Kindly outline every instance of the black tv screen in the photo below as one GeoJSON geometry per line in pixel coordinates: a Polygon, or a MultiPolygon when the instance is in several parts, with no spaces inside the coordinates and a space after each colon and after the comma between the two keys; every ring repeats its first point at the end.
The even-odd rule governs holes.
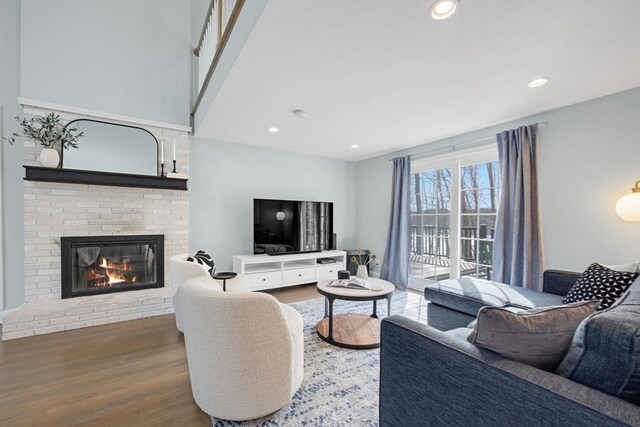
{"type": "Polygon", "coordinates": [[[327,202],[254,199],[254,254],[263,254],[276,255],[327,250],[333,248],[333,202],[327,202]]]}

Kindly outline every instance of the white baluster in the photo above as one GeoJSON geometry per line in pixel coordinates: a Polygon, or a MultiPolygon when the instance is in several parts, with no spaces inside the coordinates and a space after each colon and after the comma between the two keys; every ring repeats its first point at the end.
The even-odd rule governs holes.
{"type": "Polygon", "coordinates": [[[211,0],[213,4],[209,16],[206,17],[206,24],[202,36],[200,46],[198,46],[197,67],[197,72],[198,92],[200,92],[205,82],[208,71],[211,66],[217,52],[219,40],[219,34],[222,38],[227,30],[228,23],[232,13],[238,0],[211,0]]]}

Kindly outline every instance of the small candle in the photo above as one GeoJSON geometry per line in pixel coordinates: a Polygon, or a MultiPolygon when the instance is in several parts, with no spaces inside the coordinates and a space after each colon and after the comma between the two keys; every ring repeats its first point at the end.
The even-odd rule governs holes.
{"type": "Polygon", "coordinates": [[[164,143],[165,142],[161,141],[161,163],[164,163],[164,143]]]}
{"type": "Polygon", "coordinates": [[[176,158],[176,141],[174,137],[173,142],[173,159],[175,162],[176,158]]]}

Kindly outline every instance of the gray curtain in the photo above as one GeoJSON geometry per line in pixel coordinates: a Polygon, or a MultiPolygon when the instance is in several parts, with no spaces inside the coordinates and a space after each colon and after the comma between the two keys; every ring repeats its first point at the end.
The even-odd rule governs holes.
{"type": "Polygon", "coordinates": [[[380,277],[394,284],[398,289],[406,290],[408,285],[410,262],[410,249],[409,230],[410,216],[409,193],[410,169],[410,156],[393,158],[393,175],[391,208],[387,242],[380,277]]]}
{"type": "Polygon", "coordinates": [[[493,280],[504,283],[542,291],[543,255],[540,217],[539,213],[536,157],[537,123],[502,132],[496,135],[497,139],[502,190],[499,204],[493,250],[493,280]]]}

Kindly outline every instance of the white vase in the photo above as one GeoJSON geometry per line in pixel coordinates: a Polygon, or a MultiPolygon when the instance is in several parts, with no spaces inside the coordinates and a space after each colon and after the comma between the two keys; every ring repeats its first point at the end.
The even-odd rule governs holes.
{"type": "Polygon", "coordinates": [[[369,277],[366,265],[359,265],[357,269],[356,277],[360,279],[367,280],[368,280],[369,277]]]}
{"type": "Polygon", "coordinates": [[[60,160],[59,154],[58,154],[57,150],[50,148],[43,148],[40,154],[40,162],[43,167],[52,168],[57,168],[60,160]]]}

